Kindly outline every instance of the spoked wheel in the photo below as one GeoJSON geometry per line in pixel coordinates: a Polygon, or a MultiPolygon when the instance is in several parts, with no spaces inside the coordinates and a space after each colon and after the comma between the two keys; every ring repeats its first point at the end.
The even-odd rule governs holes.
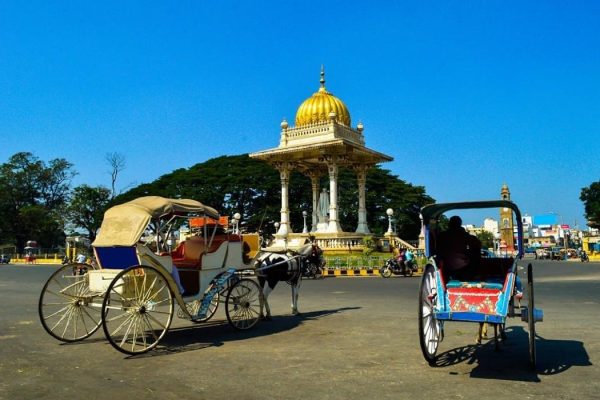
{"type": "Polygon", "coordinates": [[[532,264],[530,263],[527,269],[527,276],[528,298],[528,311],[527,309],[528,317],[529,341],[529,358],[532,369],[536,367],[536,340],[535,321],[535,317],[533,281],[532,264]]]}
{"type": "Polygon", "coordinates": [[[226,316],[230,324],[235,328],[239,330],[244,330],[252,328],[258,322],[262,306],[262,295],[260,287],[254,280],[243,278],[234,283],[230,288],[226,298],[226,316]]]}
{"type": "Polygon", "coordinates": [[[86,268],[74,268],[82,264],[72,264],[63,266],[51,275],[43,288],[39,299],[38,310],[41,323],[45,330],[56,339],[66,342],[73,342],[85,339],[93,334],[99,327],[101,323],[101,293],[92,293],[89,288],[89,281],[86,268]]]}
{"type": "Polygon", "coordinates": [[[434,269],[432,265],[428,265],[423,275],[420,286],[419,308],[418,312],[419,316],[419,336],[421,349],[425,359],[431,364],[434,364],[438,346],[443,336],[443,326],[442,322],[437,320],[434,313],[435,305],[437,301],[437,288],[434,269]]]}
{"type": "Polygon", "coordinates": [[[382,268],[381,275],[381,276],[385,278],[387,278],[391,277],[392,273],[392,269],[386,266],[382,268]]]}
{"type": "Polygon", "coordinates": [[[172,292],[164,275],[154,267],[137,265],[123,270],[112,281],[109,286],[102,305],[102,323],[104,332],[111,345],[121,352],[132,355],[144,353],[157,346],[166,333],[171,323],[174,311],[174,301],[172,292]]]}

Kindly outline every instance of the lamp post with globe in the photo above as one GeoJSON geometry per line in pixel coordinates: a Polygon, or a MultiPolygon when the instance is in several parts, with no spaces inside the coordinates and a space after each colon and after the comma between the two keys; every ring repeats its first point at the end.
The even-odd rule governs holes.
{"type": "Polygon", "coordinates": [[[303,212],[302,210],[303,222],[303,229],[302,233],[308,233],[307,220],[308,213],[305,209],[303,212]]]}
{"type": "Polygon", "coordinates": [[[239,228],[239,224],[241,217],[240,213],[236,213],[233,215],[234,225],[234,234],[239,234],[240,232],[239,228]]]}
{"type": "Polygon", "coordinates": [[[388,226],[387,235],[393,235],[392,222],[392,218],[394,214],[394,210],[392,208],[388,208],[386,211],[386,213],[388,217],[388,226]]]}

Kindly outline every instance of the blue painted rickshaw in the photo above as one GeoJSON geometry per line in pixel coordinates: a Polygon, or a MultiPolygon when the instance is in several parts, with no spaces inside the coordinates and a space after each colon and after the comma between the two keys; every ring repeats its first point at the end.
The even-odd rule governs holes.
{"type": "Polygon", "coordinates": [[[516,204],[508,200],[483,201],[433,204],[423,207],[421,211],[424,227],[426,254],[428,261],[425,267],[420,287],[419,304],[419,332],[420,344],[424,357],[431,365],[435,365],[438,347],[444,336],[444,323],[448,321],[471,322],[480,323],[480,333],[485,324],[493,326],[495,343],[498,348],[500,340],[506,340],[505,323],[509,317],[519,317],[528,324],[529,348],[529,358],[531,365],[535,368],[536,358],[536,343],[535,323],[543,320],[543,311],[534,307],[532,264],[527,265],[527,306],[520,307],[520,294],[517,290],[518,276],[518,264],[523,256],[523,225],[520,212],[516,204]],[[514,253],[493,257],[484,257],[477,261],[473,275],[469,278],[454,279],[441,254],[443,246],[440,236],[440,222],[446,212],[472,209],[490,209],[511,211],[516,232],[515,249],[514,253]]]}

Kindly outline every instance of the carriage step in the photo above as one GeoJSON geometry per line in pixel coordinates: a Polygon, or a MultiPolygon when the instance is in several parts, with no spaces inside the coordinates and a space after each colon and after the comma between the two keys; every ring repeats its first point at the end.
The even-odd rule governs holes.
{"type": "MultiPolygon", "coordinates": [[[[533,314],[535,323],[536,322],[543,322],[543,310],[535,308],[534,309],[533,314]]],[[[521,320],[524,322],[529,322],[529,317],[528,308],[526,307],[522,307],[521,310],[521,320]]]]}
{"type": "Polygon", "coordinates": [[[234,268],[230,268],[218,276],[218,278],[213,280],[209,286],[202,299],[198,312],[194,317],[194,319],[204,319],[208,312],[209,307],[215,294],[221,292],[230,278],[231,278],[235,275],[237,270],[234,268]]]}

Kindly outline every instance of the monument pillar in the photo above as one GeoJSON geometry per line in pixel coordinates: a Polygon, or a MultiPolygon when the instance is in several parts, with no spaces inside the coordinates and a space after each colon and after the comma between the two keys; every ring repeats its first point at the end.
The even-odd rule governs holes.
{"type": "Polygon", "coordinates": [[[358,217],[358,225],[355,232],[357,233],[368,234],[370,233],[367,223],[366,202],[366,181],[367,171],[370,166],[363,164],[355,164],[353,167],[357,175],[358,189],[359,200],[358,217]]]}
{"type": "Polygon", "coordinates": [[[329,216],[328,233],[335,233],[342,232],[342,229],[339,223],[338,216],[338,195],[337,197],[338,181],[337,183],[338,178],[339,170],[336,157],[327,157],[327,162],[330,184],[330,199],[329,216]]]}
{"type": "Polygon", "coordinates": [[[309,172],[305,174],[311,179],[312,199],[312,210],[311,214],[312,218],[311,232],[317,231],[318,217],[318,210],[319,188],[319,179],[320,175],[315,172],[309,172]]]}
{"type": "Polygon", "coordinates": [[[291,165],[285,161],[280,163],[276,163],[275,166],[280,173],[281,187],[281,207],[280,226],[277,235],[285,237],[292,232],[289,221],[289,181],[291,169],[291,165]]]}

